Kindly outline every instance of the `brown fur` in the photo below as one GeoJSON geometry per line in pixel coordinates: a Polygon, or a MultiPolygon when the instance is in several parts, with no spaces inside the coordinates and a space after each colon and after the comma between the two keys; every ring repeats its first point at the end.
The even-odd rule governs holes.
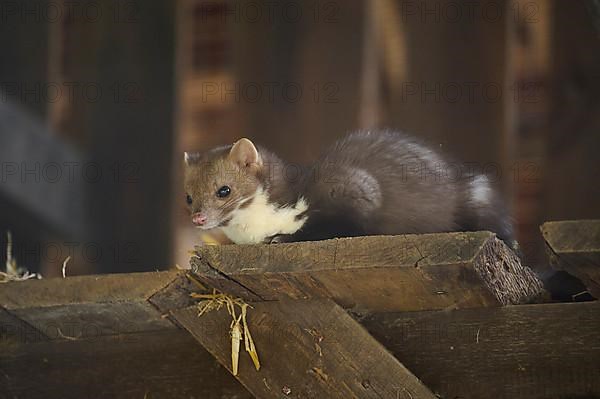
{"type": "Polygon", "coordinates": [[[256,148],[247,140],[248,146],[231,151],[232,146],[220,147],[202,154],[190,154],[185,171],[185,190],[194,199],[189,211],[205,213],[211,222],[204,228],[225,226],[234,210],[248,208],[252,203],[252,197],[260,187],[266,192],[269,204],[283,208],[295,205],[302,196],[307,201],[308,209],[295,216],[297,221],[306,217],[307,221],[299,230],[280,239],[284,241],[311,240],[345,236],[383,234],[424,233],[469,230],[492,230],[507,242],[512,243],[512,226],[498,194],[489,187],[489,197],[482,202],[474,197],[472,182],[476,175],[464,175],[458,180],[423,171],[449,171],[450,165],[443,156],[400,132],[379,131],[354,133],[339,141],[319,160],[308,168],[287,165],[272,153],[261,147],[256,148]],[[217,198],[216,191],[225,184],[231,188],[231,194],[225,198],[217,198]],[[286,171],[291,171],[299,179],[286,179],[286,171]]]}
{"type": "Polygon", "coordinates": [[[217,148],[203,154],[191,154],[189,162],[184,169],[184,187],[187,195],[191,197],[193,202],[189,207],[191,213],[204,212],[209,217],[209,221],[218,220],[219,224],[212,227],[217,227],[223,224],[229,215],[239,204],[243,200],[252,196],[261,183],[254,169],[242,167],[227,156],[231,146],[217,148]],[[230,186],[231,194],[225,198],[219,198],[216,194],[221,186],[230,186]]]}
{"type": "Polygon", "coordinates": [[[186,194],[192,198],[193,202],[189,209],[191,214],[199,212],[205,213],[209,219],[209,227],[224,227],[230,219],[229,215],[237,208],[242,209],[246,208],[252,204],[252,196],[260,186],[268,192],[271,201],[283,206],[293,203],[298,199],[298,191],[293,183],[286,180],[284,175],[286,164],[275,155],[262,147],[257,147],[261,160],[260,164],[247,166],[231,158],[230,153],[232,145],[215,148],[203,153],[194,153],[188,154],[189,158],[184,167],[184,187],[186,194]],[[225,198],[220,198],[215,194],[219,188],[225,185],[231,187],[231,194],[225,198]],[[214,225],[210,224],[214,220],[219,220],[218,224],[214,225]]]}

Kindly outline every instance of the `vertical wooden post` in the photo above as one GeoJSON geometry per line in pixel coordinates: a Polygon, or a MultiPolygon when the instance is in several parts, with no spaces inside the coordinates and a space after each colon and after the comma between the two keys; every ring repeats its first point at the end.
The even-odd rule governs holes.
{"type": "Polygon", "coordinates": [[[102,271],[124,270],[135,271],[168,264],[170,256],[170,188],[173,129],[174,69],[174,13],[175,3],[156,0],[140,0],[131,2],[116,2],[112,5],[120,10],[107,9],[103,19],[90,27],[90,37],[96,37],[96,66],[87,77],[102,90],[102,95],[97,102],[86,105],[87,110],[83,122],[90,136],[89,149],[92,159],[101,163],[104,174],[103,179],[90,187],[89,197],[90,212],[94,213],[99,227],[96,236],[101,245],[107,247],[128,248],[127,253],[115,259],[103,258],[102,271]]]}

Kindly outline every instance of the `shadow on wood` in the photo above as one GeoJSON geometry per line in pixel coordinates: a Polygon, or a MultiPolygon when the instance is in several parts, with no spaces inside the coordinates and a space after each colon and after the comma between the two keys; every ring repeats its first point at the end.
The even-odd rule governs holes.
{"type": "Polygon", "coordinates": [[[490,398],[505,399],[528,398],[600,398],[600,302],[582,303],[521,305],[496,308],[373,314],[360,321],[371,334],[386,346],[393,354],[434,392],[445,398],[490,398]]]}
{"type": "Polygon", "coordinates": [[[551,266],[559,270],[563,270],[580,279],[594,298],[600,298],[600,220],[574,220],[571,221],[546,222],[540,228],[547,246],[551,266]]]}

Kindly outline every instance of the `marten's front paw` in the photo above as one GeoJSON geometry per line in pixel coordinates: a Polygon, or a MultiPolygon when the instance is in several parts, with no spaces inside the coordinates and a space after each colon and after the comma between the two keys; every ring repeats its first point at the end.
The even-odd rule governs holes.
{"type": "Polygon", "coordinates": [[[288,240],[289,235],[279,234],[280,235],[275,235],[267,238],[265,241],[269,244],[274,244],[287,242],[288,240]]]}

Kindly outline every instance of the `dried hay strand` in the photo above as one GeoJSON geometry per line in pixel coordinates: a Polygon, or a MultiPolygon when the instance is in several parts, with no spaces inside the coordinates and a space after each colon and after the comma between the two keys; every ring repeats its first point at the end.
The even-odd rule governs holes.
{"type": "Polygon", "coordinates": [[[211,311],[220,309],[225,307],[232,318],[230,326],[232,367],[233,375],[238,375],[239,354],[242,338],[244,341],[244,345],[245,349],[249,354],[257,371],[260,369],[260,363],[257,351],[248,326],[247,317],[248,308],[252,307],[240,298],[236,298],[230,295],[218,292],[214,288],[212,294],[208,294],[190,293],[191,297],[202,300],[197,304],[199,317],[211,311]],[[240,311],[235,311],[237,306],[240,311]]]}
{"type": "Polygon", "coordinates": [[[6,283],[16,281],[23,281],[28,280],[34,278],[40,279],[43,277],[38,273],[30,273],[27,269],[19,267],[17,263],[16,259],[13,258],[12,249],[13,242],[12,241],[12,235],[10,231],[7,231],[6,263],[6,272],[0,271],[0,283],[6,283]]]}
{"type": "Polygon", "coordinates": [[[62,271],[62,278],[66,278],[66,268],[68,263],[71,259],[71,256],[66,256],[68,257],[64,260],[61,271],[62,271]]]}

